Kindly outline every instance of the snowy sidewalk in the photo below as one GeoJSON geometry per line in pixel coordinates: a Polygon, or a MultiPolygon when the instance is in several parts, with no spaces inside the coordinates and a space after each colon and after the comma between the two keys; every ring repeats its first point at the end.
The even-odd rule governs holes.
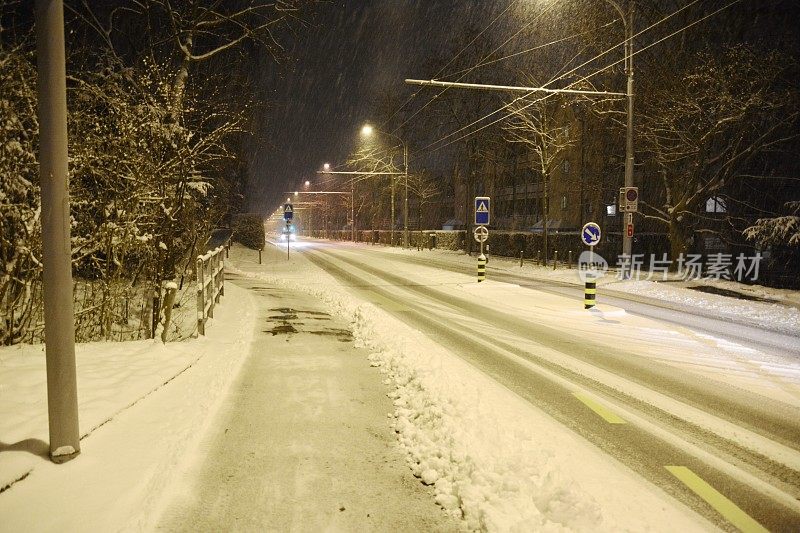
{"type": "MultiPolygon", "coordinates": [[[[366,350],[354,346],[348,323],[329,314],[321,302],[311,296],[255,279],[233,277],[235,283],[258,296],[257,332],[251,352],[220,413],[203,442],[197,459],[184,475],[182,484],[157,529],[168,531],[280,530],[285,531],[456,531],[457,521],[446,516],[434,502],[433,495],[411,474],[385,416],[393,409],[379,371],[370,366],[366,350]]],[[[275,249],[266,251],[267,267],[248,262],[233,264],[253,273],[274,268],[275,249]]]]}
{"type": "Polygon", "coordinates": [[[82,453],[73,460],[56,466],[47,459],[47,406],[43,345],[0,348],[0,489],[0,531],[150,531],[165,491],[169,490],[179,467],[204,431],[241,366],[250,345],[254,324],[253,299],[246,291],[231,285],[216,311],[216,318],[209,323],[206,337],[165,344],[154,340],[77,344],[78,395],[82,453]]]}

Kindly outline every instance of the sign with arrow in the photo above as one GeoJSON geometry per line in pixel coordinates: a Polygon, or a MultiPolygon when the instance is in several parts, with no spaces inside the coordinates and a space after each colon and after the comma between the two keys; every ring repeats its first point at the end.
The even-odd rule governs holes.
{"type": "Polygon", "coordinates": [[[583,227],[581,233],[581,238],[584,244],[590,246],[594,246],[598,244],[601,238],[601,229],[597,223],[591,222],[587,222],[583,227]]]}
{"type": "Polygon", "coordinates": [[[490,225],[490,197],[475,197],[475,205],[474,224],[481,226],[490,225]]]}

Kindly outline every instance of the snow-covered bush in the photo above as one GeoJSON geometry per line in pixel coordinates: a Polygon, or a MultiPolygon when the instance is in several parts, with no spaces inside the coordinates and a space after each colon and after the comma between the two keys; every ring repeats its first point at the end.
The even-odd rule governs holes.
{"type": "Polygon", "coordinates": [[[26,335],[35,314],[36,294],[40,293],[41,253],[40,198],[38,183],[38,167],[35,151],[38,141],[38,125],[31,111],[36,108],[35,72],[30,57],[23,49],[0,49],[0,158],[0,266],[0,344],[12,344],[20,341],[26,335]]]}
{"type": "Polygon", "coordinates": [[[800,246],[800,201],[787,202],[785,206],[788,212],[786,215],[769,218],[762,218],[757,220],[755,224],[745,230],[745,236],[750,240],[756,241],[763,247],[774,245],[800,246]]]}
{"type": "Polygon", "coordinates": [[[243,215],[236,219],[233,224],[233,239],[238,242],[250,248],[258,250],[263,249],[265,241],[265,232],[262,218],[257,215],[243,215]]]}

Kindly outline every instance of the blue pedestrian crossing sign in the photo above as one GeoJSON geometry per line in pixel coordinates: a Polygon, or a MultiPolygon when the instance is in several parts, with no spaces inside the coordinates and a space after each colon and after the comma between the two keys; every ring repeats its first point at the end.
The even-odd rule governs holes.
{"type": "Polygon", "coordinates": [[[581,233],[581,238],[584,243],[589,246],[594,246],[598,244],[601,238],[601,230],[598,224],[591,222],[587,222],[583,227],[581,233]]]}
{"type": "Polygon", "coordinates": [[[293,207],[291,203],[286,203],[284,206],[284,219],[288,221],[292,219],[293,217],[293,207]]]}
{"type": "Polygon", "coordinates": [[[475,197],[475,216],[474,225],[490,225],[490,197],[475,197]]]}

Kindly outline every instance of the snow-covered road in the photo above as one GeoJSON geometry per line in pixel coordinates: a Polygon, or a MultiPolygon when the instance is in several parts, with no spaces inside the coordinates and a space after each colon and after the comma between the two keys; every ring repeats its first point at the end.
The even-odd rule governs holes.
{"type": "Polygon", "coordinates": [[[458,356],[535,406],[624,465],[721,527],[753,527],[757,522],[772,530],[789,530],[800,524],[800,452],[800,365],[788,354],[765,353],[697,329],[627,314],[621,309],[601,305],[595,313],[582,311],[579,299],[512,284],[491,282],[478,284],[469,276],[423,265],[400,254],[383,252],[380,248],[342,244],[313,243],[297,249],[347,287],[351,293],[421,332],[425,337],[458,356]],[[708,504],[711,493],[724,495],[722,506],[708,504]]]}

